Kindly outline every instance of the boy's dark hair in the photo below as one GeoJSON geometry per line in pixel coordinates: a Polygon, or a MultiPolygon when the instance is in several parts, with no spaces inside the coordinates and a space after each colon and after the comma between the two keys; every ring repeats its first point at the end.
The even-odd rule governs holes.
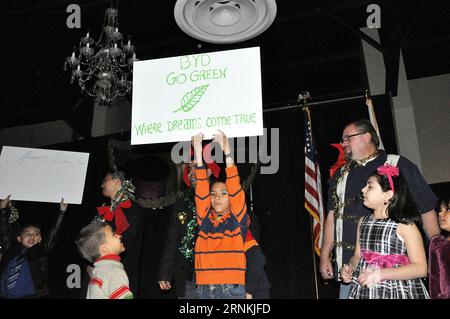
{"type": "Polygon", "coordinates": [[[108,225],[106,222],[93,222],[82,229],[79,234],[75,242],[76,245],[82,256],[89,261],[93,262],[100,257],[99,249],[101,244],[104,243],[105,238],[104,227],[108,225]]]}
{"type": "Polygon", "coordinates": [[[371,123],[371,122],[365,119],[359,119],[361,120],[354,121],[348,124],[346,126],[353,125],[357,128],[359,132],[364,133],[369,133],[371,136],[371,142],[378,150],[378,148],[380,144],[380,140],[378,135],[374,127],[371,123]]]}
{"type": "Polygon", "coordinates": [[[210,181],[210,189],[216,183],[222,183],[226,184],[227,177],[226,175],[226,171],[225,169],[221,167],[220,173],[219,173],[218,177],[215,177],[212,173],[211,176],[209,177],[210,181]]]}
{"type": "Polygon", "coordinates": [[[227,184],[226,183],[226,182],[227,181],[216,178],[212,175],[208,178],[210,178],[210,189],[212,188],[214,184],[219,183],[227,184]]]}
{"type": "Polygon", "coordinates": [[[38,228],[41,233],[41,237],[42,235],[42,228],[40,224],[33,222],[29,222],[24,224],[23,224],[18,227],[17,232],[19,236],[21,235],[24,230],[25,229],[29,227],[33,227],[38,228]]]}
{"type": "Polygon", "coordinates": [[[114,179],[119,179],[122,181],[129,179],[129,177],[128,175],[123,169],[119,168],[117,170],[111,169],[108,170],[105,175],[112,175],[110,176],[114,179]]]}
{"type": "MultiPolygon", "coordinates": [[[[405,224],[420,223],[421,221],[419,213],[415,202],[410,191],[407,183],[401,173],[396,177],[392,177],[394,188],[395,189],[394,194],[389,203],[387,211],[389,217],[396,222],[405,224]]],[[[392,190],[389,183],[387,176],[378,174],[378,172],[376,171],[370,175],[376,177],[383,191],[386,192],[392,190]]]]}

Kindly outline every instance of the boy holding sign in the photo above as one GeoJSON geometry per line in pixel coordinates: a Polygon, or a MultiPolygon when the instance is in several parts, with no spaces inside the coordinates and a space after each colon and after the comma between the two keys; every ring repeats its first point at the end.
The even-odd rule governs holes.
{"type": "Polygon", "coordinates": [[[244,241],[247,231],[247,210],[244,191],[241,187],[238,172],[231,154],[231,149],[224,132],[214,135],[213,141],[218,143],[226,156],[226,182],[217,182],[210,186],[206,168],[203,164],[202,151],[203,133],[198,134],[192,137],[192,141],[197,168],[196,173],[197,182],[195,196],[197,219],[199,226],[199,233],[195,248],[195,266],[197,293],[200,299],[245,299],[245,280],[246,262],[244,248],[244,241]]]}
{"type": "MultiPolygon", "coordinates": [[[[60,205],[60,210],[55,224],[47,240],[43,241],[41,230],[39,226],[35,224],[27,224],[22,226],[17,236],[17,245],[8,250],[2,258],[1,269],[1,277],[0,284],[2,297],[6,299],[29,298],[41,298],[49,295],[48,264],[47,258],[54,246],[58,231],[68,206],[62,198],[60,205]]],[[[10,195],[4,200],[0,200],[0,211],[8,210],[10,205],[10,195]]]]}

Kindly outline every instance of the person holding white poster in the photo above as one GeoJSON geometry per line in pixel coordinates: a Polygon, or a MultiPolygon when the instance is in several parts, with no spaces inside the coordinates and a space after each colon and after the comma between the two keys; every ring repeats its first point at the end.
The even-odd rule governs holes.
{"type": "MultiPolygon", "coordinates": [[[[191,149],[191,158],[185,163],[180,166],[183,172],[181,180],[182,179],[186,187],[184,191],[184,196],[176,200],[171,209],[171,215],[168,227],[162,255],[158,272],[158,283],[161,290],[166,291],[172,289],[177,297],[183,299],[197,299],[194,271],[194,248],[198,232],[198,226],[196,218],[195,203],[195,196],[194,192],[197,181],[195,175],[196,165],[194,159],[194,154],[191,149]]],[[[220,167],[210,156],[205,156],[204,160],[206,164],[208,178],[211,175],[218,179],[220,172],[220,167]]],[[[210,144],[207,144],[203,149],[210,152],[210,144]]]]}
{"type": "MultiPolygon", "coordinates": [[[[55,224],[47,240],[43,240],[40,226],[33,223],[24,224],[20,228],[16,238],[16,245],[12,245],[4,254],[1,261],[1,280],[0,285],[2,297],[7,299],[28,298],[42,298],[49,295],[48,262],[47,257],[52,250],[56,241],[56,237],[66,210],[68,206],[62,198],[60,205],[60,211],[55,224]]],[[[2,216],[8,215],[10,201],[8,197],[0,202],[0,208],[2,216]]],[[[9,222],[2,218],[2,230],[13,227],[9,222]],[[3,224],[5,221],[7,225],[3,224]]]]}
{"type": "Polygon", "coordinates": [[[197,221],[199,225],[199,232],[195,247],[195,272],[197,288],[197,293],[200,299],[242,299],[246,298],[245,285],[246,262],[243,238],[246,238],[248,220],[245,193],[241,187],[239,175],[231,153],[231,147],[224,133],[219,134],[215,134],[213,141],[218,143],[226,156],[226,182],[216,182],[210,187],[206,168],[203,164],[202,151],[203,133],[198,134],[192,137],[196,166],[197,164],[196,175],[197,182],[195,194],[197,221]]]}

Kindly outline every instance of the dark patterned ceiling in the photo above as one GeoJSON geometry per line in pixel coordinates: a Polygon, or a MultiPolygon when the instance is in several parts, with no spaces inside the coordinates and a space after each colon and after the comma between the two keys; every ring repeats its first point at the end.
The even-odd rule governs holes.
{"type": "MultiPolygon", "coordinates": [[[[173,15],[175,0],[123,0],[118,2],[121,31],[125,34],[131,34],[140,60],[212,51],[255,46],[261,46],[264,108],[269,108],[294,101],[301,90],[308,90],[316,97],[333,97],[351,95],[362,91],[367,87],[362,60],[361,43],[357,30],[365,25],[368,14],[365,10],[370,3],[378,3],[381,8],[381,46],[387,66],[387,89],[396,92],[396,66],[398,62],[398,53],[403,50],[408,79],[450,73],[450,0],[383,1],[331,0],[277,0],[278,13],[273,25],[264,33],[256,38],[239,44],[225,45],[202,43],[184,34],[176,25],[173,15]]],[[[59,119],[69,120],[75,112],[92,113],[92,99],[82,99],[78,87],[69,85],[69,74],[63,72],[63,61],[90,26],[93,37],[97,40],[103,20],[104,11],[111,1],[2,0],[0,6],[0,24],[2,32],[2,41],[0,52],[0,102],[1,108],[0,127],[9,127],[59,119]],[[66,25],[67,7],[71,2],[81,6],[81,29],[68,29],[66,25]]]]}

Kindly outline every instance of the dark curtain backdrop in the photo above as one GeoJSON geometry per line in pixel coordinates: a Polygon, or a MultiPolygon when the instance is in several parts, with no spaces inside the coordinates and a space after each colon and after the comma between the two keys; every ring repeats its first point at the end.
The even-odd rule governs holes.
{"type": "MultiPolygon", "coordinates": [[[[266,271],[272,286],[271,293],[273,298],[315,298],[314,262],[311,244],[311,220],[304,207],[304,122],[303,113],[299,108],[290,110],[270,112],[264,114],[264,126],[268,128],[279,128],[279,171],[272,175],[257,175],[253,184],[253,195],[254,213],[260,225],[260,243],[267,259],[266,271]]],[[[101,205],[106,200],[101,194],[100,184],[108,167],[107,154],[108,136],[94,139],[47,147],[47,148],[73,151],[90,152],[90,157],[82,205],[70,205],[62,225],[60,235],[54,250],[50,257],[52,298],[79,298],[83,295],[80,288],[69,289],[66,285],[67,266],[71,264],[86,265],[80,257],[74,245],[74,240],[80,229],[90,221],[96,212],[95,207],[101,205]]],[[[363,99],[356,99],[311,106],[312,126],[319,154],[325,203],[329,165],[333,164],[337,157],[337,150],[328,145],[340,140],[344,125],[351,120],[369,117],[363,99]]],[[[143,278],[141,284],[142,296],[146,298],[173,298],[171,293],[162,293],[157,286],[156,277],[161,254],[162,242],[169,215],[167,209],[147,210],[142,259],[142,268],[143,278]]],[[[57,214],[58,204],[18,202],[17,205],[21,212],[21,223],[32,220],[40,222],[46,235],[57,214]]],[[[389,100],[383,96],[373,97],[383,140],[388,152],[396,152],[394,130],[389,100]]],[[[332,282],[325,284],[318,275],[319,294],[321,298],[335,298],[337,294],[337,286],[332,282]]],[[[242,165],[242,176],[247,176],[248,166],[242,165]]],[[[317,268],[318,259],[314,256],[317,268]]]]}
{"type": "Polygon", "coordinates": [[[304,193],[303,124],[303,115],[297,110],[267,113],[264,117],[264,125],[268,128],[270,141],[270,128],[279,128],[279,169],[277,173],[272,175],[258,175],[253,185],[254,203],[255,212],[261,225],[261,246],[266,255],[267,261],[266,269],[268,277],[272,285],[271,294],[273,298],[313,298],[314,284],[313,262],[311,248],[311,238],[309,217],[304,212],[303,203],[304,193]]]}

